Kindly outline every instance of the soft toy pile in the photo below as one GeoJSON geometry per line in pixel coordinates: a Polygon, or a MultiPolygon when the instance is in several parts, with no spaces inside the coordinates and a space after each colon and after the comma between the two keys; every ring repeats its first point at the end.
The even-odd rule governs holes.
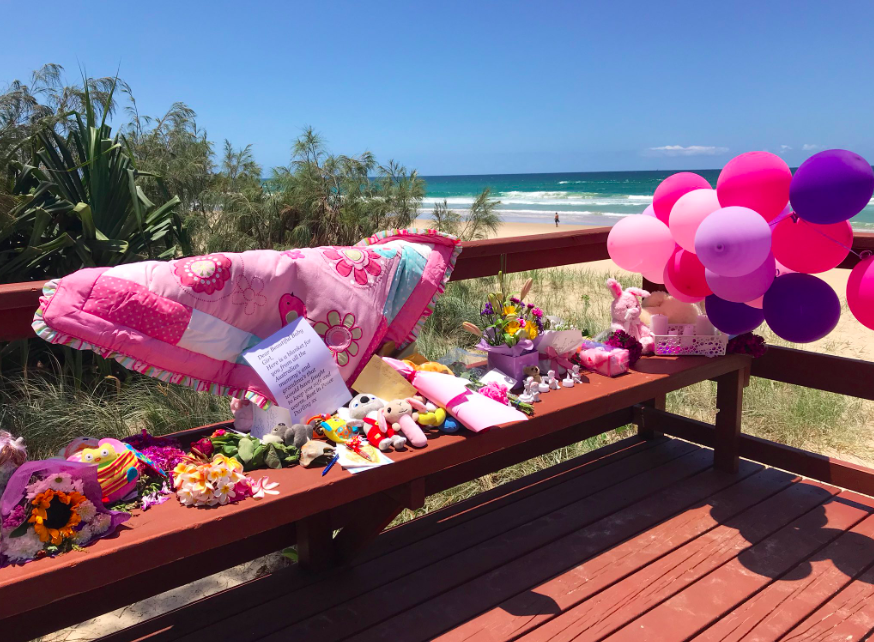
{"type": "MultiPolygon", "coordinates": [[[[826,150],[807,159],[794,174],[781,158],[768,152],[749,152],[732,159],[720,173],[715,191],[703,177],[687,171],[667,177],[655,190],[653,204],[642,214],[621,219],[608,236],[608,253],[621,268],[640,273],[651,282],[662,283],[674,298],[686,302],[705,301],[706,312],[714,327],[732,336],[752,331],[765,320],[773,332],[789,342],[806,343],[823,338],[836,327],[842,309],[837,295],[825,281],[812,275],[830,270],[841,264],[852,250],[853,234],[849,220],[866,207],[874,193],[874,170],[863,157],[845,150],[826,150]]],[[[851,273],[846,293],[850,311],[864,325],[874,330],[874,257],[862,257],[851,273]]]]}

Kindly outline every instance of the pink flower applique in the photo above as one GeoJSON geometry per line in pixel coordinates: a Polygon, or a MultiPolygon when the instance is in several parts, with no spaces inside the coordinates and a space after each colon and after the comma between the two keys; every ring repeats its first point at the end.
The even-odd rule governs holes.
{"type": "Polygon", "coordinates": [[[293,250],[284,251],[282,254],[292,259],[301,259],[305,257],[304,253],[298,249],[291,249],[293,250]]]}
{"type": "Polygon", "coordinates": [[[380,275],[382,271],[381,258],[376,252],[367,248],[350,247],[346,248],[335,248],[331,247],[323,251],[324,256],[334,262],[335,268],[341,276],[346,277],[353,276],[353,281],[360,285],[366,285],[371,282],[371,278],[380,275]]]}
{"type": "Polygon", "coordinates": [[[326,322],[318,322],[313,326],[315,330],[324,340],[326,344],[333,354],[335,360],[341,367],[349,363],[350,359],[358,354],[359,348],[357,341],[361,339],[363,332],[360,327],[355,326],[355,316],[349,312],[341,319],[339,311],[333,310],[328,313],[326,322]]]}
{"type": "Polygon", "coordinates": [[[260,293],[263,290],[264,284],[260,278],[254,277],[250,279],[242,276],[235,281],[235,288],[231,300],[234,305],[240,305],[245,306],[244,311],[246,315],[251,315],[255,313],[257,307],[263,306],[267,301],[267,297],[260,293]]]}
{"type": "Polygon", "coordinates": [[[210,295],[222,289],[230,277],[231,259],[221,254],[211,254],[180,259],[174,263],[174,272],[184,286],[189,287],[196,292],[210,295]]]}
{"type": "Polygon", "coordinates": [[[300,317],[306,317],[306,307],[303,301],[292,293],[287,293],[282,295],[279,302],[279,312],[281,319],[281,323],[283,327],[291,323],[300,317]]]}

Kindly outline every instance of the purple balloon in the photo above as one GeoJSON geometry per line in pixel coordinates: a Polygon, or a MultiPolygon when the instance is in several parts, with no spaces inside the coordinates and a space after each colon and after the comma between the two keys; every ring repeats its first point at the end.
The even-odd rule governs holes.
{"type": "Polygon", "coordinates": [[[649,204],[642,213],[642,215],[647,216],[656,217],[656,216],[653,205],[649,204]]]}
{"type": "Polygon", "coordinates": [[[731,302],[742,303],[748,302],[763,296],[776,278],[776,261],[770,253],[764,263],[749,274],[737,277],[728,277],[717,274],[705,268],[705,278],[709,287],[716,296],[731,302]]]}
{"type": "Polygon", "coordinates": [[[719,330],[730,335],[736,335],[750,332],[758,327],[764,321],[764,314],[762,310],[744,304],[727,301],[715,295],[708,295],[705,300],[705,309],[709,320],[719,330]]]}
{"type": "Polygon", "coordinates": [[[838,296],[828,284],[819,278],[808,274],[792,273],[776,278],[770,289],[764,294],[763,307],[765,319],[773,332],[785,340],[795,343],[806,343],[816,341],[824,337],[836,327],[840,318],[841,306],[838,296]]]}
{"type": "Polygon", "coordinates": [[[823,225],[837,223],[850,219],[864,209],[874,194],[874,171],[865,159],[849,150],[825,150],[808,159],[797,169],[790,185],[790,202],[795,213],[800,217],[812,223],[823,225]]]}
{"type": "Polygon", "coordinates": [[[770,252],[772,239],[770,227],[763,217],[751,209],[738,206],[731,206],[717,210],[706,217],[699,226],[695,236],[695,252],[705,267],[722,276],[737,277],[748,274],[762,265],[770,252]]]}

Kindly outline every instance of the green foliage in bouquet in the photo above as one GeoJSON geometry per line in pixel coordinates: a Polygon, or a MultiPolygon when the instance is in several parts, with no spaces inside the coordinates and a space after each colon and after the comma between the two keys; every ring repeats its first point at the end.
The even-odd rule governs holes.
{"type": "Polygon", "coordinates": [[[278,469],[284,467],[289,467],[298,463],[300,455],[299,449],[291,445],[271,442],[266,443],[255,437],[227,431],[221,435],[213,435],[210,439],[216,451],[238,460],[243,465],[244,471],[249,471],[262,468],[278,469]]]}
{"type": "Polygon", "coordinates": [[[533,281],[529,278],[523,286],[518,296],[509,296],[505,294],[503,272],[499,272],[500,291],[488,294],[487,300],[480,313],[481,321],[479,326],[472,323],[463,323],[463,329],[482,337],[489,345],[496,346],[506,345],[512,347],[524,340],[529,339],[533,340],[549,327],[549,321],[545,318],[542,310],[533,304],[524,301],[530,291],[533,281]]]}

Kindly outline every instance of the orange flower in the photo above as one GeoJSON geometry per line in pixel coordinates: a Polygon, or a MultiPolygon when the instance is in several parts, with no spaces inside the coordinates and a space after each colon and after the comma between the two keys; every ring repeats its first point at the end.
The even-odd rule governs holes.
{"type": "Polygon", "coordinates": [[[29,521],[42,542],[49,542],[53,545],[60,545],[64,539],[71,538],[76,534],[75,527],[80,523],[81,518],[77,510],[78,506],[88,500],[83,494],[74,491],[67,493],[50,489],[35,496],[32,502],[33,508],[29,521]]]}

